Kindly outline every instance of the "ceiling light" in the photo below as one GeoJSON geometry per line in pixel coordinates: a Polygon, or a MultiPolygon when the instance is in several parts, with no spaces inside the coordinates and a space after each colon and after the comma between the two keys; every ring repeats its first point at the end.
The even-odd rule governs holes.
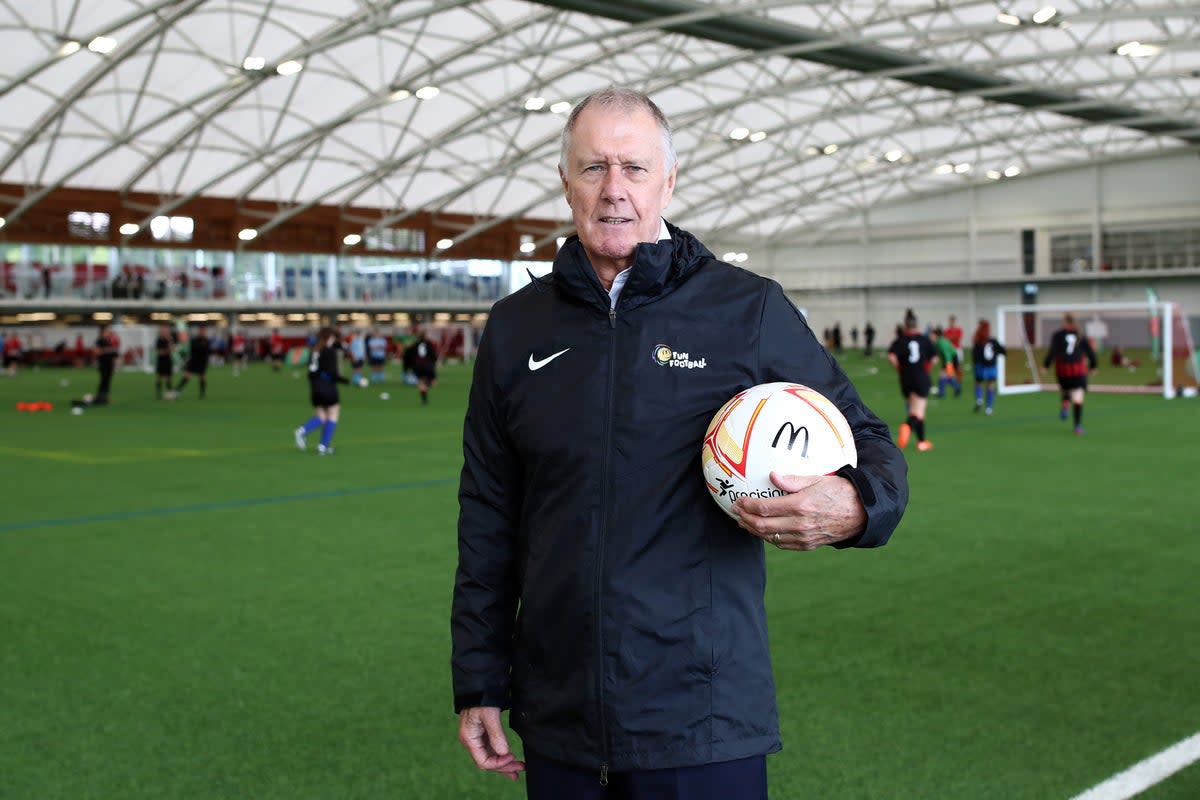
{"type": "Polygon", "coordinates": [[[1045,6],[1033,14],[1032,21],[1037,24],[1042,25],[1050,23],[1058,14],[1057,9],[1051,6],[1045,6]]]}
{"type": "Polygon", "coordinates": [[[546,102],[543,97],[531,97],[525,101],[524,108],[528,111],[541,111],[545,106],[546,102]]]}
{"type": "Polygon", "coordinates": [[[254,239],[259,235],[257,229],[247,228],[239,231],[238,238],[243,241],[250,241],[254,239]]]}
{"type": "Polygon", "coordinates": [[[740,263],[744,262],[748,260],[748,254],[744,252],[739,252],[736,256],[736,261],[740,263]]]}
{"type": "Polygon", "coordinates": [[[1021,174],[1022,171],[1020,167],[1016,165],[1010,165],[1005,169],[1003,173],[1005,177],[1015,177],[1021,174]]]}
{"type": "Polygon", "coordinates": [[[827,155],[831,155],[837,152],[839,148],[837,144],[828,144],[823,148],[822,152],[827,155]]]}
{"type": "Polygon", "coordinates": [[[767,136],[766,131],[757,131],[750,134],[749,141],[756,143],[764,140],[767,136]]]}
{"type": "Polygon", "coordinates": [[[287,60],[277,65],[276,70],[277,74],[284,76],[290,76],[298,73],[303,70],[303,64],[295,60],[287,60]]]}
{"type": "Polygon", "coordinates": [[[558,114],[562,114],[568,112],[571,108],[571,103],[564,101],[560,101],[551,105],[550,108],[551,113],[558,114]]]}
{"type": "Polygon", "coordinates": [[[730,131],[729,136],[732,140],[739,141],[745,139],[749,136],[750,132],[746,127],[737,127],[730,131]]]}
{"type": "Polygon", "coordinates": [[[815,146],[811,146],[806,147],[805,152],[808,155],[813,156],[817,155],[821,153],[821,149],[815,146]]]}
{"type": "Polygon", "coordinates": [[[437,242],[436,247],[440,250],[444,250],[448,249],[453,246],[454,242],[452,239],[447,238],[443,238],[437,242]]]}
{"type": "Polygon", "coordinates": [[[1141,43],[1137,41],[1131,41],[1121,45],[1114,50],[1115,54],[1132,58],[1144,58],[1156,55],[1161,52],[1162,48],[1157,45],[1141,43]]]}
{"type": "Polygon", "coordinates": [[[523,242],[520,246],[520,251],[525,254],[532,253],[536,249],[536,245],[532,242],[523,242]]]}
{"type": "Polygon", "coordinates": [[[6,224],[6,220],[4,217],[0,217],[0,228],[3,228],[6,224]]]}
{"type": "Polygon", "coordinates": [[[242,63],[242,69],[248,71],[259,71],[263,70],[266,64],[266,60],[264,57],[256,56],[246,56],[242,63]]]}
{"type": "Polygon", "coordinates": [[[353,246],[359,244],[362,240],[362,235],[355,233],[344,236],[343,241],[344,245],[349,246],[353,246]]]}
{"type": "Polygon", "coordinates": [[[937,174],[943,175],[953,173],[955,168],[953,164],[948,163],[944,163],[937,166],[934,171],[937,174]]]}
{"type": "Polygon", "coordinates": [[[986,171],[986,175],[990,180],[998,180],[1003,176],[1001,172],[997,170],[994,169],[986,171]]]}
{"type": "Polygon", "coordinates": [[[958,174],[964,174],[971,171],[972,167],[971,163],[963,162],[954,165],[954,172],[958,174]]]}
{"type": "Polygon", "coordinates": [[[112,51],[117,45],[116,39],[105,36],[96,36],[88,45],[88,49],[99,54],[106,54],[112,51]]]}
{"type": "Polygon", "coordinates": [[[122,235],[129,236],[139,233],[140,227],[137,223],[124,223],[120,226],[119,231],[122,235]]]}
{"type": "Polygon", "coordinates": [[[439,89],[436,87],[429,84],[418,89],[415,94],[417,98],[424,100],[432,99],[439,94],[439,89]]]}
{"type": "Polygon", "coordinates": [[[63,57],[69,56],[77,52],[81,49],[81,43],[75,40],[67,39],[61,44],[57,52],[58,56],[63,57]]]}
{"type": "Polygon", "coordinates": [[[1021,22],[1020,18],[1012,14],[1004,12],[1000,12],[996,17],[996,21],[1002,24],[1013,26],[1019,26],[1021,22]]]}
{"type": "Polygon", "coordinates": [[[396,102],[404,100],[410,97],[412,93],[405,89],[397,89],[392,91],[391,91],[388,97],[389,102],[396,102]]]}
{"type": "Polygon", "coordinates": [[[722,261],[729,263],[735,262],[737,254],[733,251],[724,253],[722,257],[722,261]]]}
{"type": "Polygon", "coordinates": [[[885,152],[884,158],[889,162],[893,163],[900,160],[904,155],[903,151],[896,149],[885,152]]]}

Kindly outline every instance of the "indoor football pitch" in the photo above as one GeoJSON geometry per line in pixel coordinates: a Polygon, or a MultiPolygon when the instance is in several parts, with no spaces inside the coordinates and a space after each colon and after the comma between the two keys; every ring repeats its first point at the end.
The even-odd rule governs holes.
{"type": "MultiPolygon", "coordinates": [[[[7,800],[317,800],[518,800],[524,787],[476,770],[457,741],[449,678],[449,610],[456,557],[456,497],[469,367],[447,365],[427,407],[393,370],[387,384],[343,389],[343,416],[332,457],[297,451],[291,431],[308,417],[306,381],[296,371],[255,364],[239,378],[216,366],[202,401],[194,380],[176,401],[155,400],[152,375],[118,373],[111,406],[71,415],[69,400],[95,389],[94,369],[26,370],[0,383],[0,798],[7,800]],[[53,402],[54,411],[16,411],[17,402],[53,402]]],[[[768,759],[773,797],[782,800],[1069,800],[1200,731],[1200,399],[1090,394],[1080,437],[1060,418],[1054,393],[1000,397],[993,416],[974,413],[969,385],[962,397],[931,400],[927,424],[933,452],[907,451],[913,497],[892,543],[881,549],[787,553],[768,548],[770,625],[785,748],[768,759]]],[[[888,362],[854,352],[841,361],[871,407],[895,429],[904,409],[888,362]]],[[[1167,774],[1141,797],[1157,800],[1200,798],[1200,762],[1167,774]]]]}

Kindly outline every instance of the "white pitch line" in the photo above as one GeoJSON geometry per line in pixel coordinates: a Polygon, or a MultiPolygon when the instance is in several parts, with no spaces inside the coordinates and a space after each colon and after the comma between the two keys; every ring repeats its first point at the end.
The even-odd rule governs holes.
{"type": "Polygon", "coordinates": [[[1071,800],[1127,800],[1141,793],[1200,759],[1200,732],[1146,759],[1077,796],[1071,800]]]}

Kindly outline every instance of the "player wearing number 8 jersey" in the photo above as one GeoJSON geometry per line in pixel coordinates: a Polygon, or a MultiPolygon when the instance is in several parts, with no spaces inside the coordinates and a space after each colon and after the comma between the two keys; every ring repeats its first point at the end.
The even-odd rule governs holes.
{"type": "Polygon", "coordinates": [[[929,370],[936,353],[935,347],[930,339],[918,330],[916,316],[910,308],[906,313],[903,328],[889,349],[887,358],[898,371],[901,391],[906,400],[907,420],[899,427],[897,441],[898,447],[905,448],[912,433],[917,435],[917,450],[922,451],[932,450],[932,443],[927,440],[925,434],[925,411],[931,384],[929,370]]]}
{"type": "Polygon", "coordinates": [[[1072,409],[1074,432],[1081,435],[1084,431],[1081,422],[1088,375],[1097,368],[1096,355],[1089,341],[1079,332],[1075,318],[1070,312],[1064,315],[1062,327],[1053,334],[1043,365],[1048,369],[1053,362],[1061,391],[1060,419],[1067,419],[1068,407],[1072,409]]]}

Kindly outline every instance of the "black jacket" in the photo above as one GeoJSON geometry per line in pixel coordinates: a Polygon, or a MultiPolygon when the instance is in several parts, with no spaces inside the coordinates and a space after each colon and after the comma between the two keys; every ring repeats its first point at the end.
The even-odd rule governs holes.
{"type": "Polygon", "coordinates": [[[800,381],[826,394],[844,411],[854,431],[861,468],[844,471],[862,495],[870,522],[852,545],[871,548],[886,542],[907,504],[906,465],[883,423],[861,404],[858,394],[776,283],[719,261],[690,234],[669,226],[673,241],[642,245],[614,312],[577,239],[567,241],[555,261],[553,274],[496,303],[481,342],[464,430],[464,467],[460,485],[459,560],[452,611],[453,675],[456,709],[477,706],[511,707],[510,723],[533,752],[568,763],[619,770],[691,766],[773,752],[780,747],[763,597],[766,579],[764,546],[723,513],[708,494],[701,470],[700,445],[711,416],[737,391],[766,381],[800,381]],[[664,345],[681,358],[659,359],[664,345]]]}

